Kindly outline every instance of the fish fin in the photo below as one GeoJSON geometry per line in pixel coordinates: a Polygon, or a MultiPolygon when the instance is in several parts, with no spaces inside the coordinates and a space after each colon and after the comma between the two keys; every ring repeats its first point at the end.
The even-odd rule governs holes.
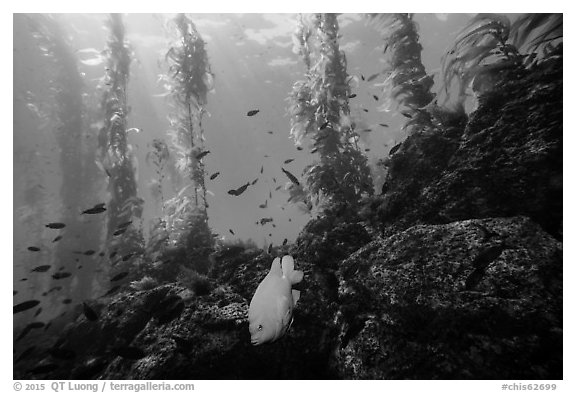
{"type": "Polygon", "coordinates": [[[296,284],[302,281],[304,275],[303,271],[298,270],[294,270],[289,278],[291,284],[296,284]]]}
{"type": "Polygon", "coordinates": [[[269,274],[275,275],[282,276],[282,270],[280,264],[280,258],[278,257],[276,257],[273,261],[271,266],[269,274]]]}
{"type": "Polygon", "coordinates": [[[297,303],[300,297],[300,291],[298,290],[294,290],[293,288],[292,293],[293,303],[294,307],[297,303]]]}
{"type": "Polygon", "coordinates": [[[289,255],[285,255],[282,259],[282,263],[281,261],[283,275],[290,280],[294,272],[294,261],[293,257],[289,255]]]}

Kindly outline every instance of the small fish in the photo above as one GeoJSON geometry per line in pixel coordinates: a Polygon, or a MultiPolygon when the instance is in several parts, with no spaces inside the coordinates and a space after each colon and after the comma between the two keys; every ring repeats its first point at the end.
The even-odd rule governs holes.
{"type": "Polygon", "coordinates": [[[52,275],[52,278],[56,280],[66,278],[71,276],[71,273],[67,272],[63,272],[61,273],[56,273],[52,275]]]}
{"type": "Polygon", "coordinates": [[[363,129],[365,130],[361,130],[364,132],[372,132],[372,129],[363,129]]]}
{"type": "Polygon", "coordinates": [[[273,218],[262,218],[260,221],[260,225],[264,225],[269,222],[273,222],[273,218]]]}
{"type": "Polygon", "coordinates": [[[44,327],[45,324],[42,322],[34,322],[25,326],[20,334],[15,340],[17,342],[19,341],[27,335],[32,329],[36,329],[44,327]]]}
{"type": "Polygon", "coordinates": [[[375,95],[373,95],[374,100],[378,101],[379,99],[379,97],[375,95]]]}
{"type": "Polygon", "coordinates": [[[284,246],[287,244],[288,240],[289,239],[285,238],[282,244],[284,246]]]}
{"type": "Polygon", "coordinates": [[[51,267],[51,265],[40,265],[31,270],[31,272],[44,272],[48,271],[51,267]]]}
{"type": "Polygon", "coordinates": [[[41,302],[37,300],[30,300],[18,304],[14,306],[13,307],[13,312],[14,314],[25,311],[32,308],[36,307],[41,302]]]}
{"type": "Polygon", "coordinates": [[[367,113],[370,112],[368,110],[363,108],[363,111],[367,113]]]}
{"type": "Polygon", "coordinates": [[[362,81],[365,81],[365,77],[361,74],[361,77],[362,81]]]}
{"type": "Polygon", "coordinates": [[[325,129],[330,123],[331,122],[327,121],[326,122],[322,124],[319,128],[321,130],[325,129]]]}
{"type": "Polygon", "coordinates": [[[282,185],[280,185],[276,187],[275,190],[276,191],[277,191],[282,188],[282,185]]]}
{"type": "Polygon", "coordinates": [[[288,171],[283,168],[281,168],[282,170],[286,175],[294,184],[298,186],[300,184],[296,177],[288,171]]]}
{"type": "Polygon", "coordinates": [[[40,248],[33,246],[31,246],[27,248],[29,251],[36,252],[40,251],[40,248]]]}
{"type": "Polygon", "coordinates": [[[118,286],[115,286],[110,289],[103,295],[101,296],[107,296],[112,294],[116,292],[120,289],[120,288],[119,284],[118,286]]]}
{"type": "Polygon", "coordinates": [[[375,73],[377,74],[374,74],[370,76],[365,80],[368,82],[370,82],[375,79],[381,74],[379,73],[375,73]]]}
{"type": "Polygon", "coordinates": [[[272,178],[274,183],[278,182],[277,181],[275,177],[272,178]]]}
{"type": "Polygon", "coordinates": [[[42,307],[38,308],[33,317],[37,317],[42,311],[42,307]]]}
{"type": "Polygon", "coordinates": [[[348,96],[348,98],[352,99],[350,98],[354,98],[358,95],[354,93],[348,96]]]}
{"type": "Polygon", "coordinates": [[[116,275],[112,278],[109,280],[112,282],[118,281],[123,279],[124,278],[128,275],[128,272],[122,272],[116,275]]]}
{"type": "Polygon", "coordinates": [[[56,242],[62,239],[64,237],[61,235],[59,235],[55,237],[52,241],[52,242],[56,242]]]}
{"type": "Polygon", "coordinates": [[[113,234],[113,236],[118,236],[124,234],[127,230],[129,228],[123,228],[116,230],[113,234]]]}
{"type": "Polygon", "coordinates": [[[273,244],[271,243],[268,248],[267,250],[268,254],[271,254],[273,249],[273,244]]]}
{"type": "Polygon", "coordinates": [[[288,159],[284,161],[284,164],[288,164],[294,161],[294,159],[288,159]]]}
{"type": "Polygon", "coordinates": [[[229,229],[229,232],[233,235],[235,235],[235,232],[231,229],[229,229]]]}
{"type": "Polygon", "coordinates": [[[371,149],[370,148],[366,148],[365,151],[365,152],[369,152],[371,149]]]}
{"type": "Polygon", "coordinates": [[[311,150],[310,153],[313,154],[317,152],[318,150],[318,148],[315,148],[311,150]]]}
{"type": "Polygon", "coordinates": [[[132,225],[132,221],[128,221],[123,223],[122,223],[117,226],[117,229],[120,229],[128,227],[131,223],[132,225]]]}
{"type": "Polygon", "coordinates": [[[73,299],[67,298],[63,300],[62,303],[65,304],[69,304],[73,301],[71,300],[73,299]]]}
{"type": "Polygon", "coordinates": [[[262,209],[267,208],[267,199],[264,204],[260,204],[259,207],[260,208],[262,209]]]}
{"type": "Polygon", "coordinates": [[[197,156],[196,154],[196,160],[199,160],[206,156],[206,155],[210,153],[210,151],[202,151],[204,152],[200,152],[197,156]]]}
{"type": "Polygon", "coordinates": [[[288,255],[281,258],[275,258],[267,275],[258,286],[250,303],[248,317],[252,345],[258,345],[275,341],[284,335],[292,323],[293,317],[293,308],[297,303],[301,292],[291,289],[293,285],[303,280],[303,272],[294,270],[294,259],[288,255]]]}
{"type": "Polygon", "coordinates": [[[133,256],[137,253],[129,253],[122,257],[122,261],[126,262],[127,261],[133,256]]]}
{"type": "Polygon", "coordinates": [[[86,318],[90,321],[96,321],[98,318],[98,314],[90,307],[84,302],[83,303],[83,312],[86,318]]]}
{"type": "Polygon", "coordinates": [[[210,180],[214,180],[220,173],[221,172],[217,172],[215,173],[210,176],[210,180]]]}
{"type": "Polygon", "coordinates": [[[117,347],[113,348],[113,353],[116,355],[126,359],[133,360],[137,360],[145,357],[146,353],[141,349],[136,347],[126,346],[120,346],[122,347],[117,347]]]}
{"type": "Polygon", "coordinates": [[[251,185],[255,185],[257,183],[258,179],[257,177],[256,179],[251,182],[251,185]]]}
{"type": "Polygon", "coordinates": [[[104,252],[100,252],[98,255],[101,257],[104,257],[105,255],[105,253],[104,252]]]}
{"type": "Polygon", "coordinates": [[[261,166],[260,174],[264,173],[263,172],[263,166],[261,166]]]}
{"type": "Polygon", "coordinates": [[[403,143],[400,143],[396,145],[389,151],[389,155],[392,155],[398,151],[402,144],[403,143]]]}
{"type": "Polygon", "coordinates": [[[383,123],[379,123],[380,126],[388,128],[390,126],[388,125],[383,123]]]}
{"type": "Polygon", "coordinates": [[[260,110],[256,109],[257,110],[251,110],[247,112],[247,116],[251,117],[252,116],[257,115],[255,114],[259,113],[260,110]]]}
{"type": "Polygon", "coordinates": [[[26,281],[28,281],[28,278],[24,278],[20,279],[21,282],[26,281]]]}
{"type": "Polygon", "coordinates": [[[50,223],[44,226],[51,229],[61,229],[65,227],[66,225],[62,223],[50,223]]]}
{"type": "Polygon", "coordinates": [[[273,133],[273,131],[267,131],[267,133],[272,135],[273,133]]]}
{"type": "Polygon", "coordinates": [[[276,225],[274,224],[271,225],[273,226],[271,227],[276,228],[276,225]]]}
{"type": "Polygon", "coordinates": [[[405,112],[401,112],[402,115],[408,118],[412,119],[414,117],[410,114],[405,112]]]}
{"type": "Polygon", "coordinates": [[[97,252],[93,250],[88,250],[84,252],[83,255],[90,256],[95,254],[97,252]]]}
{"type": "Polygon", "coordinates": [[[45,323],[41,322],[33,322],[27,325],[30,329],[36,329],[43,328],[45,325],[45,323]]]}
{"type": "Polygon", "coordinates": [[[94,207],[83,211],[81,214],[97,214],[105,212],[107,210],[103,205],[101,206],[98,205],[94,207]]]}
{"type": "Polygon", "coordinates": [[[13,296],[17,294],[18,292],[19,291],[13,290],[13,296]]]}
{"type": "Polygon", "coordinates": [[[270,190],[269,193],[269,199],[272,199],[272,194],[270,190]]]}
{"type": "Polygon", "coordinates": [[[42,374],[50,372],[55,370],[59,368],[60,367],[56,364],[50,363],[42,365],[41,365],[27,371],[30,373],[33,374],[42,374]]]}
{"type": "Polygon", "coordinates": [[[241,195],[247,188],[250,184],[251,183],[246,183],[246,184],[242,186],[237,189],[233,189],[228,191],[228,194],[232,195],[237,196],[241,195]]]}
{"type": "Polygon", "coordinates": [[[300,146],[297,146],[296,149],[300,151],[304,149],[300,146]]]}

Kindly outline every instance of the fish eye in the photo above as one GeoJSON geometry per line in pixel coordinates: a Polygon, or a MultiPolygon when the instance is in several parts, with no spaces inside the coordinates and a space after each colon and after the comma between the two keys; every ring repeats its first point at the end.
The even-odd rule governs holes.
{"type": "Polygon", "coordinates": [[[263,327],[262,325],[258,325],[258,331],[262,331],[263,327]]]}

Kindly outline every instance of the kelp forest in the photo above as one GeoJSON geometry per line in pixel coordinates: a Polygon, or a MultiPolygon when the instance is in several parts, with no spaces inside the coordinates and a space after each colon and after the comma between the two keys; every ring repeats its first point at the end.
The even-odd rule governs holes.
{"type": "MultiPolygon", "coordinates": [[[[562,379],[562,100],[563,14],[14,14],[13,177],[13,221],[14,373],[16,379],[324,379],[562,379]],[[294,287],[298,292],[277,343],[250,346],[248,308],[258,284],[274,269],[273,259],[291,255],[305,279],[294,287]]],[[[284,280],[292,272],[282,265],[284,280]]]]}

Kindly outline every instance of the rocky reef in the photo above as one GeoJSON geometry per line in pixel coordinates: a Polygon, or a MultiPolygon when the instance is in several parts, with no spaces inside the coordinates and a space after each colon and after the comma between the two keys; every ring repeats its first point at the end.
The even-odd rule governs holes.
{"type": "Polygon", "coordinates": [[[170,282],[140,291],[127,288],[114,295],[87,302],[99,318],[90,321],[78,306],[66,327],[33,332],[15,346],[14,379],[526,379],[562,379],[562,58],[552,57],[532,71],[519,75],[507,75],[494,90],[481,96],[478,109],[466,120],[461,119],[440,131],[411,135],[390,158],[390,169],[382,194],[366,201],[358,212],[337,206],[309,222],[293,245],[269,252],[237,246],[224,248],[212,255],[204,292],[170,282]],[[254,347],[250,345],[247,317],[249,300],[277,254],[289,253],[295,256],[297,268],[305,272],[300,301],[294,311],[294,323],[285,337],[275,343],[254,347]]]}

